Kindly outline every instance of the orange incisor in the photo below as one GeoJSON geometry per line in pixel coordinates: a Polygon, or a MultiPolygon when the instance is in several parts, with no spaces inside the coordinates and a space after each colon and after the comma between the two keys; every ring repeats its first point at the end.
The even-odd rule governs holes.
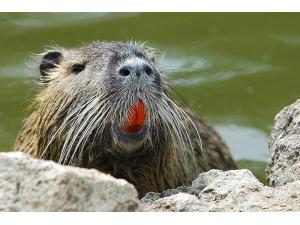
{"type": "Polygon", "coordinates": [[[137,104],[131,106],[129,112],[128,119],[127,123],[124,128],[123,128],[125,132],[130,133],[136,132],[140,131],[143,127],[146,116],[146,114],[145,107],[143,102],[139,97],[137,104]]]}

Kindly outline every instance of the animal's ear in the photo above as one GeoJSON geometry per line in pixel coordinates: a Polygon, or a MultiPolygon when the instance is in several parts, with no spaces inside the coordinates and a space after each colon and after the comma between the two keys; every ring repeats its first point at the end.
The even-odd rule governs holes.
{"type": "Polygon", "coordinates": [[[39,67],[40,73],[43,78],[46,78],[48,75],[49,71],[57,67],[60,63],[62,58],[62,54],[60,52],[56,51],[48,51],[50,52],[46,52],[46,53],[43,57],[39,67]]]}

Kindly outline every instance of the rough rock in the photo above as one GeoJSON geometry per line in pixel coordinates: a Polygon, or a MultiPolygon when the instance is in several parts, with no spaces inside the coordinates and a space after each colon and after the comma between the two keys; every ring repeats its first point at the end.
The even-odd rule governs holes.
{"type": "MultiPolygon", "coordinates": [[[[235,170],[223,172],[219,170],[213,170],[203,173],[201,173],[190,188],[190,193],[185,192],[185,193],[180,192],[167,197],[160,197],[152,198],[147,195],[142,199],[142,207],[144,211],[296,211],[300,210],[300,180],[281,187],[275,188],[265,186],[256,179],[250,171],[245,169],[243,170],[235,170]],[[207,181],[205,184],[202,183],[203,179],[207,181]]],[[[154,196],[152,192],[151,196],[154,196]]]]}
{"type": "Polygon", "coordinates": [[[138,194],[134,187],[126,181],[121,179],[116,179],[109,175],[104,174],[92,169],[84,169],[66,166],[62,166],[50,161],[39,160],[33,159],[21,152],[13,152],[11,153],[0,153],[0,211],[134,211],[138,209],[139,205],[138,194]]]}
{"type": "Polygon", "coordinates": [[[296,102],[286,107],[277,114],[275,118],[275,124],[272,131],[269,139],[269,143],[270,157],[268,162],[268,166],[266,170],[269,181],[272,186],[278,186],[293,182],[293,181],[300,180],[300,156],[299,158],[300,150],[300,100],[297,100],[296,102]]]}

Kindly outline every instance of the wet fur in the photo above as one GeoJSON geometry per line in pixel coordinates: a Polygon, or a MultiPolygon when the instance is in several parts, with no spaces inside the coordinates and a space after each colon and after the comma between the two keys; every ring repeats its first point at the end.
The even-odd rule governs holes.
{"type": "MultiPolygon", "coordinates": [[[[62,164],[96,169],[112,174],[113,176],[126,179],[135,185],[141,198],[145,193],[151,191],[160,192],[166,189],[190,184],[193,179],[201,172],[213,168],[224,169],[231,169],[236,168],[228,149],[219,136],[210,126],[193,114],[190,110],[181,108],[170,98],[169,89],[156,67],[155,62],[155,55],[153,49],[136,43],[125,42],[95,42],[76,49],[55,49],[63,57],[58,61],[56,60],[49,70],[39,76],[39,80],[43,87],[31,106],[31,112],[17,138],[15,148],[28,153],[37,158],[52,160],[62,164]],[[147,110],[147,119],[145,123],[148,129],[146,139],[141,148],[124,149],[118,140],[114,128],[125,124],[130,106],[136,102],[138,98],[142,98],[147,110]],[[115,74],[117,64],[129,57],[143,57],[155,70],[155,78],[152,83],[146,80],[139,83],[122,83],[115,74]],[[85,72],[75,75],[71,72],[72,65],[80,63],[85,64],[87,68],[85,72]]],[[[45,58],[46,52],[40,56],[45,58]]]]}

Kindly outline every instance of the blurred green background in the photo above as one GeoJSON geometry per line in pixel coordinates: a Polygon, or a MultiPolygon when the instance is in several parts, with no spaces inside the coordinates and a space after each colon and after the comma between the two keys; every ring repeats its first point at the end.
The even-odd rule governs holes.
{"type": "Polygon", "coordinates": [[[0,147],[0,151],[7,151],[12,149],[16,135],[26,114],[26,109],[37,90],[32,81],[31,73],[26,64],[30,54],[42,52],[47,45],[55,43],[65,47],[76,47],[85,42],[96,40],[133,40],[148,41],[148,45],[161,49],[166,54],[160,61],[160,68],[171,82],[178,93],[183,96],[191,108],[214,125],[229,146],[236,160],[241,168],[250,168],[258,178],[263,179],[264,167],[268,157],[267,139],[273,124],[273,118],[280,109],[296,100],[300,95],[299,87],[300,77],[298,73],[300,69],[300,13],[290,13],[0,13],[0,147]]]}

